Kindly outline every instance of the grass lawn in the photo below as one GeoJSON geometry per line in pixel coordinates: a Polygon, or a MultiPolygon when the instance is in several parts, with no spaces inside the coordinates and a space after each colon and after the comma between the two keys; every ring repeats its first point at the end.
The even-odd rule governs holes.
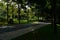
{"type": "MultiPolygon", "coordinates": [[[[16,25],[19,24],[19,21],[15,19],[14,20],[13,24],[10,24],[6,22],[8,21],[4,22],[0,22],[0,26],[12,25],[16,25]]],[[[26,20],[20,20],[20,24],[26,24],[30,23],[37,22],[37,20],[33,21],[35,20],[29,20],[29,22],[26,20]]]]}
{"type": "MultiPolygon", "coordinates": [[[[53,31],[53,27],[51,25],[47,25],[47,26],[41,28],[37,30],[30,32],[26,34],[13,39],[11,40],[60,40],[60,31],[57,30],[57,31],[56,35],[53,31]]],[[[58,29],[60,26],[57,26],[58,29]]]]}

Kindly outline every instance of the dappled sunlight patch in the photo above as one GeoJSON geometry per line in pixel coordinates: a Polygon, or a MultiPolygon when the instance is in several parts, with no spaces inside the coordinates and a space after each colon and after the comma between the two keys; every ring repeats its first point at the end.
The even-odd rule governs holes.
{"type": "Polygon", "coordinates": [[[38,24],[40,22],[34,22],[31,24],[38,24]]]}
{"type": "Polygon", "coordinates": [[[57,25],[57,29],[60,30],[60,24],[55,24],[57,25]]]}
{"type": "Polygon", "coordinates": [[[60,26],[60,24],[57,24],[57,26],[60,26]]]}

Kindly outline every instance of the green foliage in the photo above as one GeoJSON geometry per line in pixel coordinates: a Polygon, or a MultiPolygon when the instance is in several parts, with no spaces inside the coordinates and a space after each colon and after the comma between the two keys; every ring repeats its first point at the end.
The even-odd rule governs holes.
{"type": "MultiPolygon", "coordinates": [[[[4,20],[2,19],[7,20],[7,1],[9,1],[8,5],[9,3],[8,8],[8,17],[9,15],[8,20],[10,20],[10,18],[14,18],[13,19],[14,23],[18,23],[18,16],[19,18],[18,14],[18,10],[20,10],[20,14],[21,20],[37,20],[41,17],[47,17],[47,15],[48,15],[52,16],[50,15],[54,16],[50,13],[51,11],[52,5],[51,4],[51,0],[16,0],[18,1],[12,0],[2,0],[0,3],[0,16],[1,20],[4,20]],[[22,5],[20,7],[20,9],[18,9],[18,4],[22,5]],[[12,3],[13,3],[13,4],[12,5],[12,3]],[[14,17],[12,17],[12,16],[13,16],[14,17]],[[15,20],[15,21],[14,22],[14,20],[15,20]]],[[[57,9],[59,13],[59,10],[58,10],[60,6],[58,5],[60,5],[59,0],[58,0],[56,4],[58,9],[57,9]]],[[[23,23],[23,22],[22,21],[22,23],[23,23]]]]}

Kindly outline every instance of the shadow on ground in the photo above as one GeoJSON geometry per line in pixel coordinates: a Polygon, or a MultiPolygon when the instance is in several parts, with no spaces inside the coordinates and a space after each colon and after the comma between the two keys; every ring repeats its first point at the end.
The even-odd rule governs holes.
{"type": "Polygon", "coordinates": [[[57,31],[56,35],[53,31],[53,27],[50,25],[48,25],[44,27],[34,31],[28,33],[24,35],[20,36],[16,38],[11,39],[13,40],[60,40],[60,31],[57,31]]]}

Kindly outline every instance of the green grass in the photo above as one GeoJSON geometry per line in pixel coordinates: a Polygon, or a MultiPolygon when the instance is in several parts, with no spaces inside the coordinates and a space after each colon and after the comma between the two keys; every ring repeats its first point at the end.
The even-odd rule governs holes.
{"type": "Polygon", "coordinates": [[[23,24],[27,24],[27,20],[20,20],[20,23],[23,24]]]}
{"type": "MultiPolygon", "coordinates": [[[[47,25],[47,26],[41,28],[32,32],[30,32],[26,34],[13,39],[11,40],[60,40],[60,31],[57,30],[57,31],[56,35],[53,31],[53,27],[51,25],[47,25]]],[[[57,28],[60,27],[59,25],[57,28]]]]}
{"type": "MultiPolygon", "coordinates": [[[[5,22],[0,22],[0,26],[12,25],[16,25],[19,24],[19,21],[18,20],[14,20],[14,23],[12,24],[7,23],[7,21],[5,22]]],[[[29,20],[29,22],[26,20],[20,20],[20,25],[21,24],[26,24],[35,22],[37,21],[29,20]]]]}

